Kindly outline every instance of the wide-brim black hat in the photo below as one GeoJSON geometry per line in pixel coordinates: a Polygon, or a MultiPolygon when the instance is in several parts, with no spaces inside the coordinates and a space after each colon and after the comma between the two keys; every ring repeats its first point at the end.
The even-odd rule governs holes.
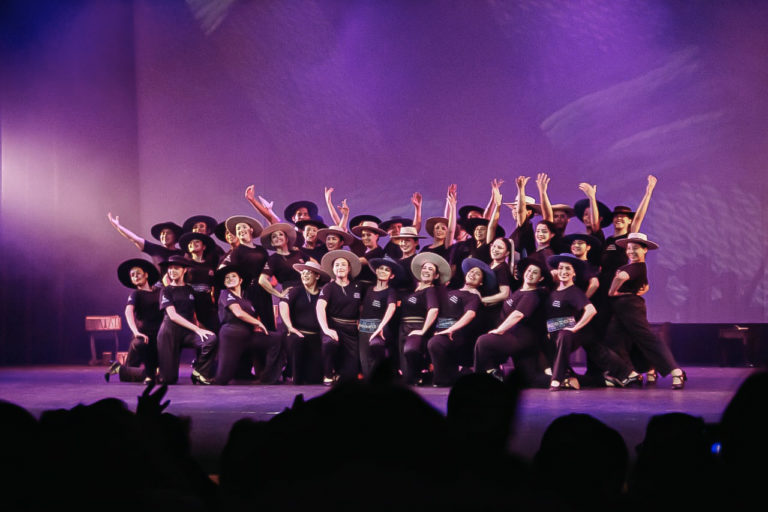
{"type": "Polygon", "coordinates": [[[168,266],[175,265],[186,267],[191,266],[190,260],[186,259],[185,257],[180,255],[174,254],[167,259],[159,263],[161,269],[164,273],[166,271],[168,266]]]}
{"type": "Polygon", "coordinates": [[[260,236],[261,244],[263,247],[269,250],[276,250],[271,241],[271,236],[274,232],[281,231],[285,234],[289,248],[294,246],[297,236],[295,228],[291,224],[285,223],[276,223],[268,226],[263,230],[260,236]]]}
{"type": "Polygon", "coordinates": [[[372,258],[368,263],[368,265],[375,275],[375,273],[378,267],[383,266],[389,267],[394,275],[394,280],[400,282],[405,278],[405,271],[401,265],[393,259],[389,257],[384,257],[382,258],[372,258]]]}
{"type": "Polygon", "coordinates": [[[240,223],[244,223],[250,226],[253,229],[252,238],[258,238],[261,234],[263,227],[259,221],[251,217],[242,215],[230,216],[225,222],[226,229],[236,235],[236,225],[240,223]]]}
{"type": "Polygon", "coordinates": [[[485,211],[485,209],[479,206],[473,205],[466,205],[459,208],[458,213],[459,217],[464,219],[468,218],[469,212],[476,211],[483,215],[485,211]]]}
{"type": "Polygon", "coordinates": [[[359,225],[365,221],[373,221],[378,225],[382,222],[381,219],[373,215],[363,214],[351,218],[349,222],[350,229],[359,225]]]}
{"type": "Polygon", "coordinates": [[[581,240],[591,247],[592,250],[597,250],[599,251],[602,245],[601,241],[592,235],[579,233],[569,234],[562,237],[563,242],[567,243],[569,248],[573,242],[577,240],[581,240]]]}
{"type": "Polygon", "coordinates": [[[151,227],[150,231],[152,235],[156,240],[160,241],[160,234],[163,230],[167,228],[174,232],[176,240],[182,235],[183,231],[182,227],[177,224],[169,221],[156,224],[151,227]]]}
{"type": "Polygon", "coordinates": [[[217,239],[222,240],[220,241],[229,243],[228,242],[226,238],[226,234],[227,230],[226,225],[226,221],[219,223],[214,230],[214,235],[215,235],[217,239]]]}
{"type": "MultiPolygon", "coordinates": [[[[475,228],[480,225],[489,226],[489,220],[484,218],[472,218],[470,219],[465,219],[463,222],[465,231],[473,236],[475,228]]],[[[495,237],[505,237],[505,231],[503,227],[499,225],[497,225],[495,233],[495,237]]]]}
{"type": "Polygon", "coordinates": [[[497,281],[495,273],[488,264],[476,258],[469,257],[464,259],[461,266],[462,272],[465,276],[472,268],[478,267],[483,273],[483,282],[482,289],[487,292],[492,290],[496,287],[497,281]]]}
{"type": "Polygon", "coordinates": [[[228,273],[235,272],[242,278],[244,284],[250,281],[251,276],[243,266],[235,264],[229,264],[216,270],[214,274],[214,284],[216,288],[222,290],[226,288],[224,284],[224,278],[228,273]]]}
{"type": "Polygon", "coordinates": [[[323,221],[322,217],[313,218],[302,220],[295,223],[296,227],[302,231],[308,225],[317,226],[318,230],[328,228],[328,226],[323,221]]]}
{"type": "Polygon", "coordinates": [[[569,253],[564,253],[547,257],[547,265],[552,269],[557,269],[559,263],[564,262],[568,263],[572,265],[577,275],[583,275],[586,262],[574,255],[569,253]]]}
{"type": "Polygon", "coordinates": [[[522,281],[525,277],[523,275],[527,268],[532,265],[538,267],[543,277],[540,285],[549,288],[553,285],[553,279],[550,270],[542,261],[532,258],[524,258],[516,263],[517,273],[517,278],[522,281]]]}
{"type": "Polygon", "coordinates": [[[212,217],[204,215],[197,215],[189,218],[185,221],[182,227],[184,233],[191,232],[193,228],[194,224],[201,222],[206,224],[208,233],[213,233],[217,226],[217,221],[212,217]]]}
{"type": "Polygon", "coordinates": [[[450,265],[443,257],[436,253],[428,251],[424,251],[416,255],[411,262],[411,272],[416,279],[420,281],[420,272],[423,265],[428,262],[432,263],[437,267],[439,276],[440,283],[444,284],[451,280],[452,274],[450,265]]]}
{"type": "Polygon", "coordinates": [[[199,240],[205,245],[204,253],[207,253],[215,247],[215,243],[211,237],[207,235],[200,233],[191,232],[187,232],[182,235],[179,239],[179,245],[183,252],[189,252],[188,247],[189,243],[194,240],[199,240]]]}
{"type": "Polygon", "coordinates": [[[135,258],[122,262],[117,269],[118,280],[125,286],[129,288],[135,288],[130,277],[130,271],[132,268],[139,267],[148,275],[148,284],[151,286],[155,284],[159,279],[160,275],[159,271],[152,262],[139,258],[135,258]]]}
{"type": "Polygon", "coordinates": [[[362,266],[359,257],[350,251],[341,249],[330,251],[324,255],[321,260],[321,266],[329,276],[334,276],[333,269],[333,264],[335,260],[341,258],[346,259],[349,263],[349,279],[356,277],[360,273],[362,266]]]}
{"type": "Polygon", "coordinates": [[[313,202],[305,200],[302,200],[291,203],[285,208],[284,213],[284,217],[287,222],[293,223],[293,217],[297,211],[301,208],[307,208],[310,218],[314,218],[318,216],[318,206],[313,202]]]}
{"type": "Polygon", "coordinates": [[[383,230],[388,231],[393,224],[399,223],[404,227],[408,226],[412,226],[413,221],[410,219],[398,216],[394,216],[387,220],[379,223],[379,228],[383,230]]]}
{"type": "MultiPolygon", "coordinates": [[[[600,227],[604,228],[610,225],[612,221],[612,213],[609,207],[600,201],[597,201],[598,211],[598,216],[602,219],[600,222],[600,227]]],[[[579,218],[583,222],[584,211],[590,206],[590,200],[585,198],[580,200],[575,203],[573,208],[575,212],[575,216],[579,218]]]]}
{"type": "Polygon", "coordinates": [[[622,214],[628,216],[632,220],[637,213],[627,206],[615,206],[611,213],[611,220],[617,214],[622,214]]]}

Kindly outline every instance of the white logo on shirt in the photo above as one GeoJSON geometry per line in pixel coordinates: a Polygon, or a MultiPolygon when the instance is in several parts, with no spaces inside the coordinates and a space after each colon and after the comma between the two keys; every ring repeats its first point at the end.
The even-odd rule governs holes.
{"type": "Polygon", "coordinates": [[[360,299],[360,294],[359,292],[355,292],[353,295],[353,298],[356,299],[360,299]]]}
{"type": "Polygon", "coordinates": [[[449,299],[452,303],[456,304],[460,301],[459,300],[458,296],[454,295],[451,295],[449,299]]]}
{"type": "Polygon", "coordinates": [[[226,300],[229,301],[236,301],[236,298],[230,293],[229,293],[226,300]]]}
{"type": "Polygon", "coordinates": [[[381,302],[378,300],[373,300],[372,302],[372,306],[378,308],[382,307],[381,306],[381,302]]]}
{"type": "Polygon", "coordinates": [[[162,304],[166,304],[166,303],[170,302],[169,299],[164,296],[163,295],[161,302],[162,304]]]}
{"type": "Polygon", "coordinates": [[[508,299],[505,302],[508,306],[512,306],[514,301],[513,299],[508,299]]]}
{"type": "Polygon", "coordinates": [[[194,297],[191,293],[189,296],[189,300],[194,300],[194,297]]]}
{"type": "Polygon", "coordinates": [[[417,302],[417,298],[415,297],[410,297],[408,300],[408,302],[412,304],[416,304],[417,302]]]}
{"type": "Polygon", "coordinates": [[[557,308],[561,307],[561,302],[558,300],[556,300],[552,302],[552,307],[556,307],[557,308]]]}

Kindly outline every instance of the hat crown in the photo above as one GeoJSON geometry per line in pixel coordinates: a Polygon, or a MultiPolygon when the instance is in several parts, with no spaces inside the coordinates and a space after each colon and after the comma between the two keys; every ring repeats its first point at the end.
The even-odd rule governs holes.
{"type": "Polygon", "coordinates": [[[627,237],[628,241],[636,241],[638,240],[646,242],[648,241],[647,235],[643,233],[637,232],[633,233],[629,233],[627,237]]]}
{"type": "Polygon", "coordinates": [[[399,236],[407,235],[410,236],[416,236],[419,234],[418,233],[415,227],[409,226],[401,227],[399,236]]]}
{"type": "Polygon", "coordinates": [[[367,220],[365,220],[359,224],[359,227],[362,228],[370,227],[373,228],[378,228],[378,224],[373,221],[367,220]]]}

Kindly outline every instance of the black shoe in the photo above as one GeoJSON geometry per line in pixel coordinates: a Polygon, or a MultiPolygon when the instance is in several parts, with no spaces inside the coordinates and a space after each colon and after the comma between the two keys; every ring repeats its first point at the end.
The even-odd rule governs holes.
{"type": "Polygon", "coordinates": [[[108,371],[104,374],[105,382],[109,382],[111,375],[119,374],[119,370],[121,366],[119,362],[114,362],[110,367],[108,371]]]}

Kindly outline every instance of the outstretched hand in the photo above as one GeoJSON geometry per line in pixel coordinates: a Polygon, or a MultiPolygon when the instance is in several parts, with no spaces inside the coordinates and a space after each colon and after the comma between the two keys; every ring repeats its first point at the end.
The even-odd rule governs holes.
{"type": "Polygon", "coordinates": [[[171,400],[162,401],[168,389],[167,384],[161,384],[153,393],[154,385],[150,385],[146,386],[144,392],[138,398],[136,413],[138,416],[151,417],[158,417],[169,405],[171,400]]]}

